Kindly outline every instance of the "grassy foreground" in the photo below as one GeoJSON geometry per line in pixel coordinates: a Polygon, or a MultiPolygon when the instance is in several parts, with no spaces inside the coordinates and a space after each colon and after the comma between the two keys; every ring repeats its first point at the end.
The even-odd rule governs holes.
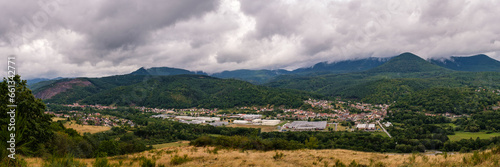
{"type": "MultiPolygon", "coordinates": [[[[140,166],[146,163],[153,163],[157,166],[260,166],[338,166],[342,163],[348,167],[354,160],[356,164],[368,166],[476,166],[498,166],[500,155],[499,151],[494,152],[488,151],[476,153],[454,154],[429,155],[423,154],[391,154],[360,152],[340,149],[318,150],[273,151],[255,151],[251,150],[247,151],[235,150],[219,149],[211,147],[195,147],[182,145],[178,146],[166,147],[140,153],[112,157],[108,157],[109,164],[116,166],[140,166]]],[[[29,166],[42,166],[44,160],[37,158],[25,158],[29,166]]],[[[95,159],[74,159],[89,166],[93,166],[95,159]]]]}

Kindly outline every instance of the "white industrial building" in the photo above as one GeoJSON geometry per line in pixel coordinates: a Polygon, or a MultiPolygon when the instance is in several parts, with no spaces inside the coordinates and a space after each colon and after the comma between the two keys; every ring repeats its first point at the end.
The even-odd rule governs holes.
{"type": "Polygon", "coordinates": [[[215,126],[215,127],[227,125],[230,123],[227,122],[212,122],[214,123],[209,123],[209,125],[215,126]]]}
{"type": "Polygon", "coordinates": [[[250,121],[242,120],[234,120],[233,123],[236,124],[248,124],[249,122],[250,121]]]}
{"type": "Polygon", "coordinates": [[[242,115],[241,118],[246,119],[254,120],[255,119],[261,119],[262,117],[262,115],[254,114],[244,114],[246,115],[242,115]]]}
{"type": "Polygon", "coordinates": [[[262,120],[260,119],[256,119],[252,120],[252,123],[256,124],[257,123],[262,123],[262,120]]]}
{"type": "Polygon", "coordinates": [[[356,127],[358,130],[375,130],[376,128],[375,124],[357,124],[356,127]]]}
{"type": "Polygon", "coordinates": [[[285,125],[286,129],[287,128],[298,131],[316,130],[322,130],[326,128],[327,124],[327,122],[325,121],[312,122],[304,121],[295,121],[293,122],[285,125]]]}
{"type": "Polygon", "coordinates": [[[176,116],[175,119],[184,120],[201,120],[207,122],[219,121],[221,120],[220,117],[200,117],[184,116],[176,116]]]}
{"type": "Polygon", "coordinates": [[[280,120],[261,120],[262,124],[262,125],[273,126],[278,125],[280,122],[280,120]]]}

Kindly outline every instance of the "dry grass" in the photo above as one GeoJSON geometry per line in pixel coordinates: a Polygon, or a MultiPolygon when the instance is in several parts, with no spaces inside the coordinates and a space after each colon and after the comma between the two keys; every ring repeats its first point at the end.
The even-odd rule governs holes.
{"type": "Polygon", "coordinates": [[[104,126],[100,126],[84,125],[79,125],[74,121],[70,121],[72,122],[67,122],[63,125],[67,128],[70,128],[75,129],[81,136],[82,134],[87,132],[91,133],[91,134],[100,132],[107,131],[111,129],[111,127],[104,126]]]}
{"type": "Polygon", "coordinates": [[[52,120],[54,122],[58,122],[56,121],[62,120],[63,121],[68,119],[66,118],[53,117],[52,120]]]}
{"type": "Polygon", "coordinates": [[[153,148],[158,149],[170,147],[180,147],[189,145],[189,141],[180,141],[176,142],[168,143],[153,145],[153,148]]]}
{"type": "Polygon", "coordinates": [[[232,125],[227,125],[227,127],[237,127],[250,128],[254,128],[261,129],[261,132],[267,132],[278,131],[277,126],[273,126],[257,125],[241,124],[230,124],[232,125]]]}
{"type": "MultiPolygon", "coordinates": [[[[180,156],[187,155],[192,161],[179,165],[180,166],[264,166],[268,167],[279,166],[333,166],[337,160],[348,166],[354,160],[360,164],[372,166],[383,164],[385,166],[421,166],[425,167],[430,166],[463,166],[462,162],[464,157],[471,157],[472,153],[462,154],[448,154],[446,159],[444,155],[405,154],[390,154],[362,152],[338,149],[322,150],[306,150],[284,151],[277,151],[279,153],[283,153],[284,157],[276,159],[272,157],[276,155],[275,151],[257,151],[225,150],[225,149],[217,151],[217,155],[213,153],[213,147],[172,146],[153,150],[135,154],[118,156],[108,158],[111,163],[118,164],[120,160],[123,166],[139,166],[139,158],[143,156],[155,160],[157,165],[163,165],[170,166],[170,161],[175,154],[180,156]]],[[[27,158],[30,166],[38,166],[43,162],[38,158],[27,158]]],[[[94,159],[78,159],[88,164],[88,166],[92,166],[94,159]]],[[[492,166],[495,162],[485,161],[477,166],[492,166]]],[[[500,159],[500,155],[493,155],[492,161],[500,159]]]]}

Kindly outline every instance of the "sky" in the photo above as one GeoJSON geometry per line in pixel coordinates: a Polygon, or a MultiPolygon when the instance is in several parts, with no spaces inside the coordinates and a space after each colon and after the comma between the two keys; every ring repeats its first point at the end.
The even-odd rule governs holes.
{"type": "Polygon", "coordinates": [[[311,66],[319,62],[330,62],[371,57],[390,57],[405,52],[411,52],[425,59],[432,58],[446,58],[452,56],[469,56],[477,54],[485,54],[500,61],[500,1],[492,0],[393,0],[362,1],[358,0],[318,0],[314,1],[288,0],[151,0],[144,1],[128,0],[113,1],[97,0],[74,1],[54,0],[40,0],[8,1],[0,1],[0,53],[1,57],[0,72],[7,75],[7,57],[11,55],[16,57],[16,70],[24,79],[66,77],[98,77],[129,73],[141,67],[172,67],[211,73],[239,69],[293,69],[311,66]]]}

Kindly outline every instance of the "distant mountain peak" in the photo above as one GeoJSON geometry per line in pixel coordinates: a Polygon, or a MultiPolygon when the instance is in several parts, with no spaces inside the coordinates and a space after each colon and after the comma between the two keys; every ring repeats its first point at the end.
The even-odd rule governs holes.
{"type": "Polygon", "coordinates": [[[134,75],[150,75],[148,71],[143,67],[142,67],[137,70],[129,74],[134,75]]]}
{"type": "Polygon", "coordinates": [[[381,65],[391,59],[391,57],[385,58],[373,57],[369,57],[367,58],[363,58],[346,60],[333,62],[331,63],[325,62],[321,62],[316,64],[311,67],[305,68],[300,68],[293,71],[293,73],[305,74],[312,73],[324,72],[343,73],[355,72],[368,70],[381,65]]]}
{"type": "Polygon", "coordinates": [[[428,72],[433,71],[446,70],[446,69],[430,63],[418,56],[414,54],[409,52],[405,52],[391,59],[385,63],[377,67],[367,71],[370,72],[401,72],[405,73],[412,72],[428,72]]]}
{"type": "Polygon", "coordinates": [[[500,72],[500,62],[486,55],[482,54],[477,55],[465,57],[457,57],[453,56],[447,59],[430,59],[429,61],[433,64],[446,68],[459,71],[495,71],[500,72]]]}
{"type": "Polygon", "coordinates": [[[162,76],[177,75],[188,74],[207,75],[206,73],[199,71],[191,71],[183,69],[167,67],[154,67],[146,69],[147,68],[142,67],[137,70],[129,74],[134,75],[147,75],[162,76]]]}

